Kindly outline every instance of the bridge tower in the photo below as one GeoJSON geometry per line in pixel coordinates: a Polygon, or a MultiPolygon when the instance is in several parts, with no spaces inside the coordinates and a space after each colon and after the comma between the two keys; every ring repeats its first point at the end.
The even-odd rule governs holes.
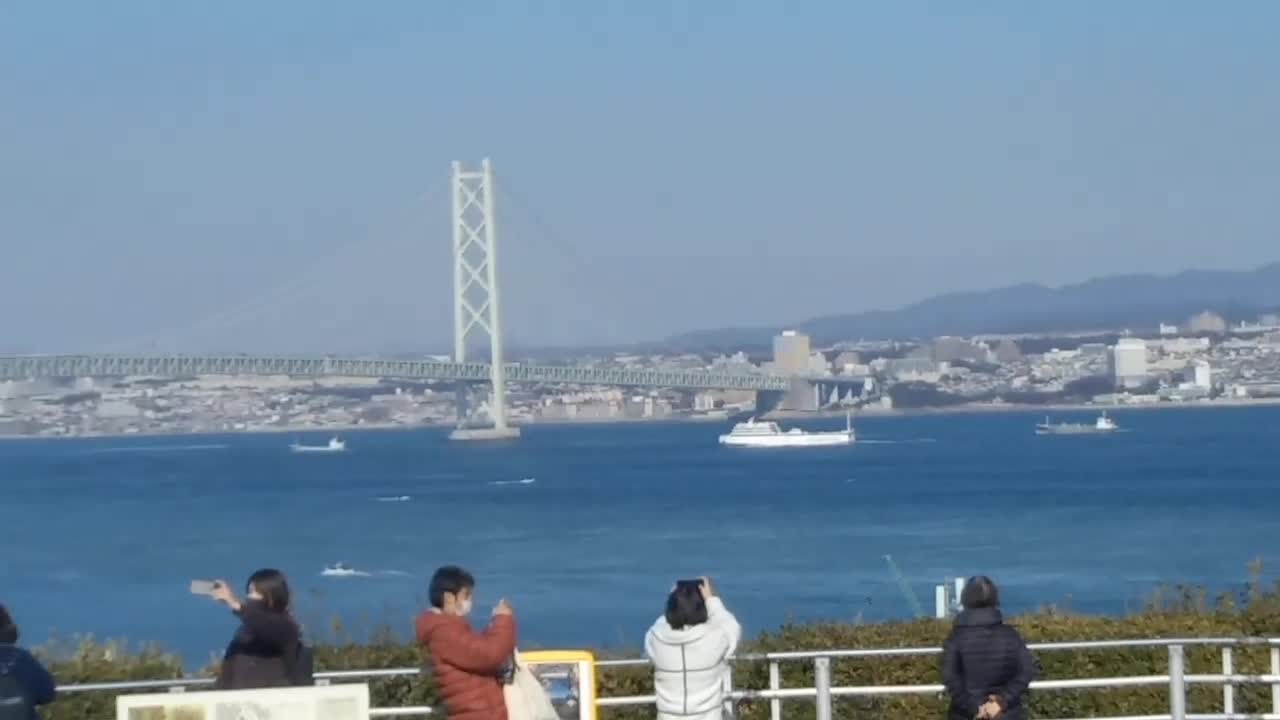
{"type": "Polygon", "coordinates": [[[497,270],[497,252],[493,174],[490,162],[486,157],[478,170],[464,170],[460,162],[452,162],[452,186],[455,335],[455,362],[466,363],[470,341],[481,335],[487,340],[490,351],[491,387],[487,423],[479,417],[471,402],[472,388],[466,383],[459,383],[457,391],[458,426],[451,435],[451,439],[466,440],[512,439],[519,436],[519,429],[508,425],[505,401],[505,368],[502,343],[501,308],[497,270]]]}

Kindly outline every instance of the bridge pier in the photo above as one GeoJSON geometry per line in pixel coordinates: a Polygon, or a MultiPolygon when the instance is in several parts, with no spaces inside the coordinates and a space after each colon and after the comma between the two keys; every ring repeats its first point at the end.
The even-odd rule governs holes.
{"type": "Polygon", "coordinates": [[[755,414],[761,417],[765,416],[777,409],[782,403],[786,392],[774,390],[760,390],[756,392],[756,407],[755,414]]]}
{"type": "Polygon", "coordinates": [[[452,185],[455,334],[455,362],[465,363],[470,336],[476,331],[487,337],[491,355],[490,378],[492,394],[487,408],[491,427],[478,427],[469,402],[470,389],[465,382],[460,383],[456,394],[458,427],[449,437],[456,440],[497,440],[519,438],[520,430],[507,424],[505,400],[505,367],[502,343],[501,308],[497,272],[497,253],[493,175],[490,161],[485,158],[479,171],[465,171],[457,160],[452,165],[452,185]]]}
{"type": "Polygon", "coordinates": [[[508,440],[520,438],[520,428],[510,427],[505,423],[500,427],[493,421],[495,400],[492,396],[487,404],[487,412],[481,412],[480,405],[473,396],[481,386],[474,383],[459,382],[456,389],[457,417],[456,426],[449,439],[463,441],[508,440]]]}

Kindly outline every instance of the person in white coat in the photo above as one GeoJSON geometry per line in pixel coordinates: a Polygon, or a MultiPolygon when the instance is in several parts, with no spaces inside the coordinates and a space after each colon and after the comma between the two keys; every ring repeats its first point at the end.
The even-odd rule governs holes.
{"type": "Polygon", "coordinates": [[[725,689],[729,673],[729,659],[736,651],[742,635],[741,626],[717,595],[711,581],[705,577],[695,582],[679,582],[668,598],[666,611],[646,634],[645,653],[654,666],[658,720],[718,720],[722,718],[725,689]]]}

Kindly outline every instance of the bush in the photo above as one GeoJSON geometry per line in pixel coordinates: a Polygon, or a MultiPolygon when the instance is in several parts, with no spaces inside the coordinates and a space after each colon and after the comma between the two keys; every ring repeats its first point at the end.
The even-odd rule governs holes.
{"type": "MultiPolygon", "coordinates": [[[[1144,611],[1122,618],[1077,615],[1048,608],[1011,619],[1030,643],[1120,639],[1216,637],[1267,637],[1280,635],[1280,587],[1264,591],[1255,581],[1239,596],[1211,597],[1203,591],[1176,587],[1157,591],[1144,611]]],[[[761,635],[743,646],[743,654],[775,651],[940,646],[949,626],[935,619],[877,624],[793,624],[761,635]]],[[[73,646],[56,645],[39,649],[61,684],[182,677],[181,659],[150,647],[134,651],[119,643],[99,644],[89,638],[73,646]]],[[[1034,717],[1050,718],[1156,714],[1168,713],[1167,687],[1156,686],[1108,690],[1035,692],[1029,706],[1034,717]]],[[[1163,648],[1042,652],[1043,679],[1160,675],[1167,672],[1167,651],[1163,648]]],[[[418,649],[385,631],[362,643],[343,640],[316,648],[317,670],[419,667],[423,661],[418,649]]],[[[832,664],[832,685],[902,685],[939,683],[936,656],[836,660],[832,664]]],[[[887,698],[837,698],[834,711],[839,718],[942,718],[946,702],[936,695],[887,698]]],[[[375,680],[369,684],[374,706],[435,705],[439,700],[429,674],[375,680]]],[[[46,720],[79,720],[114,717],[114,697],[108,692],[66,694],[45,713],[46,720]]],[[[645,667],[600,668],[598,683],[600,696],[652,694],[651,672],[645,667]]],[[[735,666],[734,679],[736,688],[762,690],[768,687],[767,662],[743,662],[735,666]]],[[[1250,685],[1236,690],[1236,712],[1270,712],[1270,688],[1250,685]]],[[[1188,710],[1195,713],[1222,713],[1220,687],[1200,685],[1188,693],[1188,710]]],[[[1187,673],[1215,674],[1221,671],[1219,648],[1188,648],[1187,673]]],[[[1236,673],[1269,673],[1269,653],[1265,647],[1237,649],[1236,673]]],[[[782,663],[782,687],[811,687],[814,679],[811,662],[782,663]]],[[[613,720],[653,717],[651,707],[606,709],[602,715],[613,720]]],[[[741,717],[753,720],[768,717],[768,701],[742,701],[741,717]]],[[[788,700],[783,707],[788,719],[814,716],[813,703],[788,700]]]]}

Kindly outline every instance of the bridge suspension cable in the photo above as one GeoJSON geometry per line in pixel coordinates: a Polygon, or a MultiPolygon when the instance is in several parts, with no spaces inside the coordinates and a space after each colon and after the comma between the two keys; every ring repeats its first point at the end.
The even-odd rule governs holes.
{"type": "Polygon", "coordinates": [[[394,249],[398,251],[404,246],[417,247],[421,244],[421,236],[407,232],[420,224],[433,201],[441,195],[445,183],[437,181],[428,191],[419,193],[391,215],[390,230],[378,231],[371,229],[340,245],[329,252],[292,271],[284,282],[233,306],[224,308],[192,322],[109,343],[97,351],[111,353],[141,348],[167,342],[190,340],[212,330],[237,326],[293,305],[317,291],[331,288],[321,278],[322,274],[342,266],[359,250],[372,255],[370,246],[375,239],[393,238],[394,246],[377,248],[383,251],[394,249]]]}

